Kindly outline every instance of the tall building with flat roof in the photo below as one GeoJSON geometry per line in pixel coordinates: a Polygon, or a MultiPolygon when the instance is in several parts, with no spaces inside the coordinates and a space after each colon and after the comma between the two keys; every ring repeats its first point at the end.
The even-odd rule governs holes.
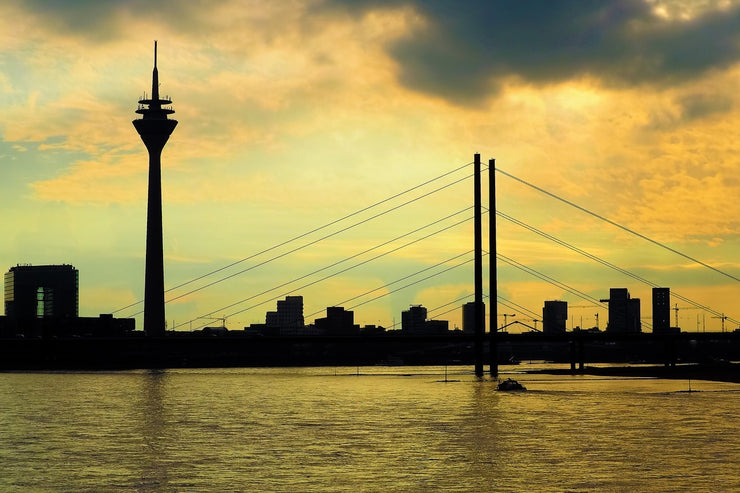
{"type": "Polygon", "coordinates": [[[654,287],[652,290],[652,302],[653,324],[653,332],[663,332],[670,331],[670,288],[664,288],[654,287]]]}
{"type": "Polygon", "coordinates": [[[323,333],[329,335],[342,335],[359,333],[359,329],[354,325],[354,311],[345,310],[343,307],[326,307],[327,317],[315,319],[315,327],[323,333]]]}
{"type": "Polygon", "coordinates": [[[640,311],[640,300],[636,298],[631,298],[628,289],[624,288],[610,288],[610,298],[600,301],[609,303],[608,324],[606,330],[608,332],[641,332],[640,311]]]}
{"type": "Polygon", "coordinates": [[[9,319],[18,320],[30,320],[40,318],[77,318],[79,309],[79,271],[71,265],[18,265],[9,269],[4,278],[4,290],[5,314],[9,319]]]}
{"type": "MultiPolygon", "coordinates": [[[[462,329],[464,333],[475,334],[475,309],[476,305],[474,301],[463,304],[462,307],[462,329]]],[[[485,326],[485,302],[483,305],[483,322],[485,326]]]]}
{"type": "Polygon", "coordinates": [[[555,300],[544,302],[542,322],[543,322],[543,333],[562,333],[566,332],[566,324],[568,316],[567,303],[566,301],[555,300]]]}
{"type": "Polygon", "coordinates": [[[402,311],[402,331],[404,334],[423,335],[443,334],[449,332],[449,321],[439,320],[427,320],[428,313],[427,308],[422,305],[411,305],[409,310],[402,311]]]}
{"type": "Polygon", "coordinates": [[[423,333],[425,328],[425,324],[427,316],[427,309],[421,305],[412,305],[408,310],[402,311],[402,331],[406,333],[423,333]]]}

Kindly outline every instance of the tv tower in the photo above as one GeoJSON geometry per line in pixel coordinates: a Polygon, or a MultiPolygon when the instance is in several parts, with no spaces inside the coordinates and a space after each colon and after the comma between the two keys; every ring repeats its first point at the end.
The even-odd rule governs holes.
{"type": "Polygon", "coordinates": [[[143,118],[133,120],[133,124],[149,152],[148,198],[147,213],[146,258],[144,312],[144,331],[147,336],[163,336],[165,332],[163,241],[162,226],[161,165],[161,152],[178,122],[167,118],[167,114],[173,114],[174,110],[163,105],[172,105],[171,99],[160,99],[157,64],[157,42],[154,43],[154,62],[151,97],[139,100],[137,112],[143,118]]]}

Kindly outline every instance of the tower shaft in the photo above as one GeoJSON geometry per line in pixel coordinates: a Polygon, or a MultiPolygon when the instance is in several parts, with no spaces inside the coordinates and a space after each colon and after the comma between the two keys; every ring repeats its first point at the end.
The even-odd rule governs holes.
{"type": "Polygon", "coordinates": [[[145,280],[144,330],[147,335],[163,335],[165,331],[164,286],[163,234],[161,183],[161,147],[157,151],[148,146],[149,154],[148,191],[147,212],[145,280]]]}

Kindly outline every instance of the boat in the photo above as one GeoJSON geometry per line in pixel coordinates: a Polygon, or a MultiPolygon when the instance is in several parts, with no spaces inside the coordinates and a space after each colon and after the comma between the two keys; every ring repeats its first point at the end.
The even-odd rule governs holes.
{"type": "Polygon", "coordinates": [[[511,378],[506,378],[508,379],[499,382],[496,390],[501,391],[523,391],[527,389],[517,381],[511,378]]]}

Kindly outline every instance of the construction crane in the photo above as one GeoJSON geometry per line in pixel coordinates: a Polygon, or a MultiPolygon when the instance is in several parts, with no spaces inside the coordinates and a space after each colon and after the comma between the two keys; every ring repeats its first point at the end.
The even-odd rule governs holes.
{"type": "Polygon", "coordinates": [[[719,316],[714,316],[711,318],[716,318],[721,320],[721,330],[724,334],[725,330],[725,320],[729,318],[729,317],[724,315],[724,313],[723,313],[719,316]]]}
{"type": "Polygon", "coordinates": [[[679,327],[679,319],[678,314],[679,310],[695,310],[700,309],[699,307],[691,306],[685,306],[679,307],[676,302],[674,308],[670,309],[675,311],[675,327],[679,327]]]}
{"type": "Polygon", "coordinates": [[[504,318],[504,323],[501,327],[501,329],[503,329],[508,326],[507,319],[508,321],[508,317],[514,317],[517,315],[515,314],[509,314],[503,313],[505,314],[501,314],[497,315],[500,317],[503,316],[504,318]]]}
{"type": "Polygon", "coordinates": [[[225,324],[227,319],[227,317],[198,317],[200,318],[208,320],[220,320],[222,323],[221,328],[226,328],[225,324]]]}
{"type": "MultiPolygon", "coordinates": [[[[595,304],[590,304],[588,305],[569,305],[568,308],[604,308],[606,307],[601,307],[595,304]]],[[[595,322],[595,327],[599,330],[599,314],[598,312],[594,314],[595,322]]],[[[583,328],[583,318],[581,315],[580,320],[580,324],[582,330],[583,328]]],[[[573,325],[573,321],[571,317],[571,325],[573,325]]]]}

